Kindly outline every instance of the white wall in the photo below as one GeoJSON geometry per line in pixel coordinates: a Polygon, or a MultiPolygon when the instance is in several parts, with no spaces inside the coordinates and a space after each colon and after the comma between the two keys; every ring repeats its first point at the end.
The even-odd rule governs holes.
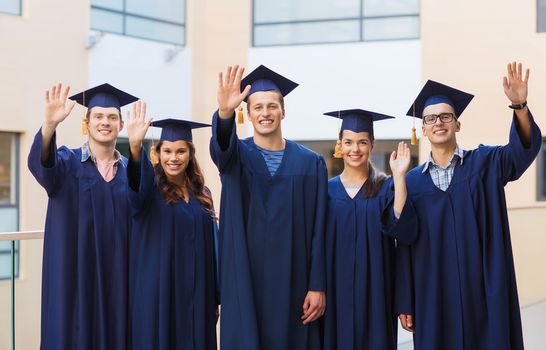
{"type": "MultiPolygon", "coordinates": [[[[361,108],[401,117],[396,120],[377,123],[375,127],[375,138],[385,139],[410,138],[411,134],[412,119],[404,116],[421,87],[421,46],[419,40],[373,42],[357,43],[255,48],[250,48],[247,73],[259,65],[263,64],[301,85],[285,99],[287,113],[283,125],[283,136],[290,139],[301,140],[313,140],[336,139],[339,125],[335,118],[321,116],[323,112],[341,109],[361,108]]],[[[417,123],[418,132],[421,124],[417,123]]]]}
{"type": "MultiPolygon", "coordinates": [[[[191,73],[192,61],[191,48],[183,47],[171,61],[167,62],[165,58],[167,51],[176,48],[172,45],[112,34],[104,34],[97,44],[90,49],[89,62],[89,85],[93,86],[107,82],[125,91],[141,98],[148,106],[148,115],[157,120],[169,117],[184,119],[191,119],[191,73]]],[[[155,130],[152,135],[157,139],[160,134],[160,130],[155,130]]],[[[123,131],[121,135],[126,135],[123,131]]]]}

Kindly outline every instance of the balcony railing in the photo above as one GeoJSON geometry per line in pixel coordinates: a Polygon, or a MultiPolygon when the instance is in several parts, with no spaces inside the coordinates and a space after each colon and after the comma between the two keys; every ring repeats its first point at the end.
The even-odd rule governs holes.
{"type": "Polygon", "coordinates": [[[0,232],[0,242],[5,241],[11,241],[11,286],[10,310],[11,328],[11,349],[15,350],[16,346],[15,329],[15,286],[16,278],[15,245],[16,241],[30,240],[37,239],[43,239],[44,235],[43,229],[38,231],[29,231],[7,232],[0,232]]]}

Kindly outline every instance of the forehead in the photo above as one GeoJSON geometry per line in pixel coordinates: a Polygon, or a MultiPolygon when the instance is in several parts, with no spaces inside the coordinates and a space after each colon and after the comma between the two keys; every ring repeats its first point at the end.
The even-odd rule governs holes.
{"type": "Polygon", "coordinates": [[[248,101],[249,106],[251,106],[257,104],[280,103],[281,99],[281,96],[279,92],[272,90],[270,91],[259,91],[254,93],[249,96],[247,101],[248,101]]]}
{"type": "Polygon", "coordinates": [[[100,114],[105,115],[120,115],[120,111],[117,108],[113,107],[101,107],[97,106],[90,109],[90,115],[96,115],[100,114]]]}
{"type": "Polygon", "coordinates": [[[444,103],[437,103],[439,104],[435,104],[427,106],[423,111],[423,116],[432,114],[449,113],[454,113],[454,109],[448,104],[444,103]]]}
{"type": "Polygon", "coordinates": [[[370,140],[370,133],[368,132],[356,132],[349,130],[343,130],[342,134],[342,138],[344,139],[355,140],[360,140],[365,139],[370,140]]]}
{"type": "Polygon", "coordinates": [[[176,149],[183,148],[187,148],[187,142],[184,140],[178,140],[176,141],[162,141],[161,149],[162,148],[176,149]]]}

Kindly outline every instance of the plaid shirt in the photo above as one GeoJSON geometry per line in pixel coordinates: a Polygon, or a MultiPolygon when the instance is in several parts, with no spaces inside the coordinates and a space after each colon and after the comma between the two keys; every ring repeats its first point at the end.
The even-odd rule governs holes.
{"type": "Polygon", "coordinates": [[[446,168],[443,167],[434,162],[431,154],[428,159],[423,168],[422,174],[428,170],[433,182],[437,187],[443,191],[446,191],[449,186],[453,176],[456,164],[460,160],[461,166],[463,162],[463,149],[462,151],[457,144],[455,151],[446,168]]]}
{"type": "MultiPolygon", "coordinates": [[[[88,141],[86,142],[82,145],[81,150],[82,148],[81,161],[82,163],[88,160],[89,159],[91,159],[96,166],[97,162],[96,159],[93,155],[90,150],[88,141]]],[[[115,161],[114,166],[114,176],[117,171],[118,164],[120,163],[121,159],[121,155],[118,150],[115,149],[114,152],[115,161]]]]}

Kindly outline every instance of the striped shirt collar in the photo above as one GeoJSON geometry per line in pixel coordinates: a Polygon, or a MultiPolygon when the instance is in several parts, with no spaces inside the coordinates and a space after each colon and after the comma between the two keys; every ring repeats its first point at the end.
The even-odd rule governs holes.
{"type": "MultiPolygon", "coordinates": [[[[451,164],[455,164],[456,160],[459,159],[462,166],[463,162],[463,158],[464,152],[457,144],[456,147],[455,151],[450,160],[448,163],[448,168],[451,164]]],[[[424,173],[428,170],[430,166],[433,166],[442,167],[436,163],[433,159],[432,156],[432,152],[431,152],[428,159],[425,163],[423,168],[422,173],[424,173]]]]}
{"type": "MultiPolygon", "coordinates": [[[[96,165],[96,159],[91,152],[88,141],[87,143],[86,141],[82,146],[81,163],[85,162],[89,159],[91,159],[96,165]]],[[[121,159],[121,155],[119,151],[115,149],[114,148],[114,152],[115,164],[119,163],[121,159]]]]}

